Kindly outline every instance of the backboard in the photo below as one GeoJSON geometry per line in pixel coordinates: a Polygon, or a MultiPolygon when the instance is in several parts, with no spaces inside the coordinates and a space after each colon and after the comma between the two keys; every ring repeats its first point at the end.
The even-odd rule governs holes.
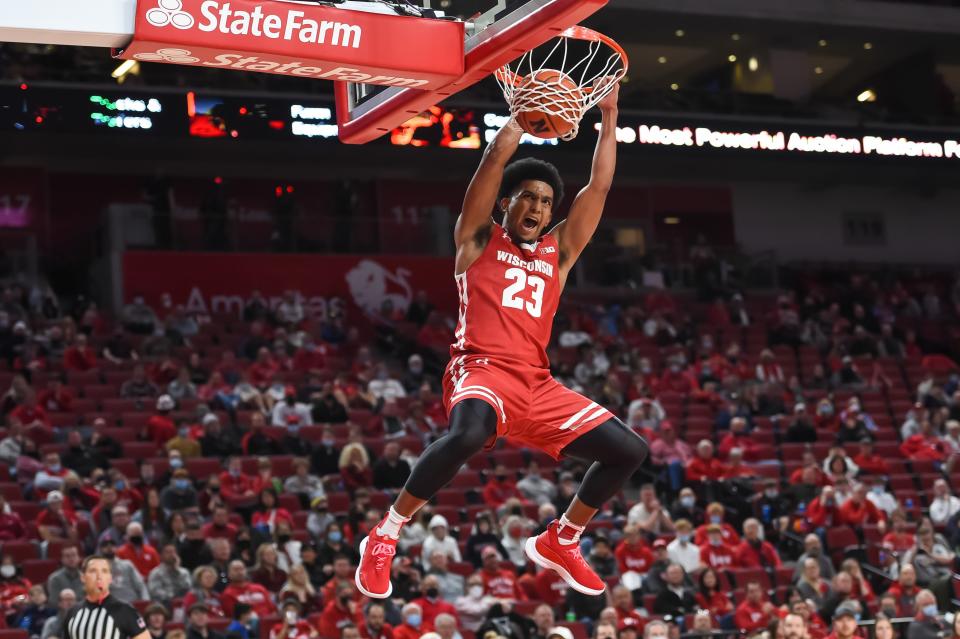
{"type": "Polygon", "coordinates": [[[424,17],[462,20],[465,26],[464,71],[462,76],[437,89],[425,90],[410,88],[377,86],[359,83],[337,81],[335,88],[339,134],[343,142],[355,144],[365,143],[381,136],[449,96],[465,89],[492,74],[500,67],[585,19],[607,4],[607,0],[419,0],[418,7],[423,9],[424,17]]]}

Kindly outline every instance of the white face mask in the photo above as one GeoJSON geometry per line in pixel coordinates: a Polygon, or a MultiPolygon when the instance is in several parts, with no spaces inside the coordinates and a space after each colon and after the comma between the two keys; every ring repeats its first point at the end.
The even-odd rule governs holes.
{"type": "Polygon", "coordinates": [[[15,566],[11,564],[7,564],[0,567],[0,576],[6,578],[10,578],[14,576],[16,572],[15,566]]]}
{"type": "Polygon", "coordinates": [[[291,610],[287,611],[285,615],[287,623],[292,625],[297,623],[297,614],[295,611],[291,610]]]}
{"type": "Polygon", "coordinates": [[[482,596],[483,592],[483,585],[474,585],[469,588],[469,596],[473,598],[478,598],[482,596]]]}

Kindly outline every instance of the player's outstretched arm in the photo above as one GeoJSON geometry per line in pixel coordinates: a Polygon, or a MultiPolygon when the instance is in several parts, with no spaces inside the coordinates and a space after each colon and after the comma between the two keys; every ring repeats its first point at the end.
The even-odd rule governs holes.
{"type": "Polygon", "coordinates": [[[479,166],[466,191],[463,207],[455,228],[455,243],[459,251],[462,246],[474,243],[479,233],[492,225],[492,215],[496,202],[502,179],[503,170],[517,149],[521,135],[519,128],[512,120],[497,133],[491,143],[485,150],[479,166]]]}
{"type": "Polygon", "coordinates": [[[571,205],[567,218],[551,231],[556,235],[560,250],[560,265],[562,270],[568,272],[592,237],[598,225],[608,193],[612,185],[616,164],[616,129],[618,114],[618,100],[619,86],[615,86],[612,90],[598,105],[602,113],[602,123],[593,159],[590,181],[577,195],[571,205]]]}

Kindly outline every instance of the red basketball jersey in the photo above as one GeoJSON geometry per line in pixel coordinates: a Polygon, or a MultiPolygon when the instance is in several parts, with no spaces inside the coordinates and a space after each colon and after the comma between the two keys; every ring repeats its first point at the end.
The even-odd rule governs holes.
{"type": "Polygon", "coordinates": [[[458,324],[451,350],[451,358],[463,355],[481,355],[518,361],[531,366],[549,368],[546,352],[561,291],[558,245],[554,235],[543,235],[536,244],[524,244],[522,249],[513,243],[505,230],[498,226],[493,229],[489,241],[480,256],[464,273],[456,276],[460,302],[458,324]]]}

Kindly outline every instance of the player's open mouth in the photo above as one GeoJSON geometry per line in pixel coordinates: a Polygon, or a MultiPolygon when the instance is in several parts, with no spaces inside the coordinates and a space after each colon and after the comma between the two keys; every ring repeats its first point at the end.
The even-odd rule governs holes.
{"type": "Polygon", "coordinates": [[[538,224],[538,220],[534,218],[530,217],[526,217],[522,220],[521,225],[524,230],[533,230],[537,228],[538,224]]]}

